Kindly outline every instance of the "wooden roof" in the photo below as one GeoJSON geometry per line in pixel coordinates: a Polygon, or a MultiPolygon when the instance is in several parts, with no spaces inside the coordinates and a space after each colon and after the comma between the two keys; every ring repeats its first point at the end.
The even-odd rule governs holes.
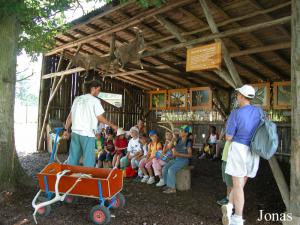
{"type": "MultiPolygon", "coordinates": [[[[186,47],[202,45],[213,42],[218,38],[222,39],[241,78],[244,82],[251,83],[266,81],[273,81],[290,80],[290,52],[291,32],[290,27],[291,1],[285,0],[206,0],[213,18],[220,32],[213,35],[198,0],[172,0],[158,8],[143,9],[134,0],[122,5],[107,5],[75,21],[69,30],[56,36],[56,46],[45,55],[59,55],[64,50],[70,53],[74,54],[79,44],[83,44],[80,52],[102,56],[109,54],[112,33],[116,33],[116,47],[132,40],[135,36],[132,27],[137,26],[143,31],[147,50],[143,53],[143,60],[144,70],[141,70],[138,64],[132,63],[122,71],[118,71],[112,78],[127,82],[145,89],[156,89],[175,88],[211,85],[217,87],[226,88],[230,86],[214,71],[185,72],[186,47]]],[[[224,63],[223,68],[227,70],[224,63]]]]}

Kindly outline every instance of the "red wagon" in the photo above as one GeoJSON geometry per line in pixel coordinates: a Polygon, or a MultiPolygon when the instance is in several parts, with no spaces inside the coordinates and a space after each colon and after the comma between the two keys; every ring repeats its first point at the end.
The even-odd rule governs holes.
{"type": "Polygon", "coordinates": [[[90,167],[74,166],[55,163],[50,163],[39,173],[37,174],[39,182],[40,190],[32,201],[32,206],[34,207],[35,211],[33,215],[36,222],[36,214],[46,216],[51,212],[51,206],[54,202],[70,200],[75,196],[86,197],[99,199],[100,203],[92,208],[90,212],[90,219],[96,224],[107,224],[110,220],[111,215],[109,209],[112,208],[122,208],[125,204],[125,197],[120,193],[123,187],[123,176],[122,171],[116,168],[112,169],[94,168],[90,167]],[[41,198],[39,195],[43,192],[47,193],[49,199],[41,198]],[[54,198],[49,197],[52,193],[56,193],[54,198]],[[35,204],[38,200],[39,204],[35,204]]]}

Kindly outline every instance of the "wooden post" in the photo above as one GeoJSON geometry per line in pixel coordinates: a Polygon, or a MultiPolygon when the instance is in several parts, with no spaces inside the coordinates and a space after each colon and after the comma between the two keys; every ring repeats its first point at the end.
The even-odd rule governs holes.
{"type": "MultiPolygon", "coordinates": [[[[45,92],[44,87],[45,89],[45,83],[46,81],[42,79],[43,75],[45,74],[45,70],[47,61],[45,56],[43,54],[42,60],[41,75],[40,82],[39,99],[38,119],[37,139],[37,144],[40,137],[41,129],[43,118],[43,110],[44,104],[45,92]]],[[[37,148],[38,151],[38,146],[36,146],[37,148]]]]}
{"type": "MultiPolygon", "coordinates": [[[[242,82],[240,77],[232,61],[228,51],[226,47],[224,42],[219,38],[217,38],[216,41],[220,41],[222,44],[222,54],[226,65],[235,84],[235,86],[239,87],[242,86],[242,82]]],[[[209,25],[209,26],[214,34],[218,34],[219,32],[218,28],[214,20],[207,4],[205,0],[199,0],[206,18],[209,25]]]]}
{"type": "Polygon", "coordinates": [[[163,26],[172,34],[181,42],[185,42],[187,41],[180,33],[179,29],[172,23],[166,19],[162,16],[160,15],[156,15],[155,18],[159,23],[163,26]]]}
{"type": "Polygon", "coordinates": [[[222,69],[223,70],[215,70],[213,71],[217,74],[234,89],[238,87],[236,85],[230,76],[226,71],[222,69]]]}
{"type": "Polygon", "coordinates": [[[300,36],[300,0],[292,0],[292,24],[291,28],[292,32],[291,62],[291,89],[292,101],[291,106],[292,110],[291,119],[292,128],[291,149],[291,164],[290,193],[290,212],[295,216],[300,217],[300,42],[299,44],[300,36]]]}
{"type": "MultiPolygon", "coordinates": [[[[38,150],[40,150],[43,138],[43,134],[45,130],[47,118],[49,113],[50,105],[63,80],[65,76],[66,75],[62,75],[59,80],[56,86],[52,86],[52,89],[50,93],[51,93],[49,98],[45,113],[43,123],[40,134],[40,136],[38,144],[38,150]]],[[[66,69],[67,70],[71,67],[72,63],[72,61],[71,59],[66,69]]],[[[77,49],[77,50],[74,55],[76,55],[79,51],[81,47],[81,45],[79,45],[77,49]]]]}
{"type": "Polygon", "coordinates": [[[274,156],[268,161],[270,166],[276,182],[282,197],[282,198],[287,210],[289,207],[289,201],[290,203],[289,196],[289,189],[283,174],[277,160],[276,156],[274,156]]]}

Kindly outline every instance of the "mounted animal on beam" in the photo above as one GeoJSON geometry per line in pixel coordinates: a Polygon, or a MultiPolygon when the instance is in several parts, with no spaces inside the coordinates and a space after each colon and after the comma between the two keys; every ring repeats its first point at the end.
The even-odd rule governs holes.
{"type": "Polygon", "coordinates": [[[110,66],[113,60],[112,59],[110,55],[105,56],[101,57],[94,54],[93,55],[78,53],[73,56],[69,56],[70,60],[72,60],[72,64],[80,67],[84,68],[87,74],[88,69],[89,70],[99,70],[104,71],[105,74],[107,74],[110,69],[110,66]]]}
{"type": "Polygon", "coordinates": [[[145,50],[145,46],[143,32],[137,27],[133,27],[134,31],[136,35],[135,39],[128,43],[126,43],[121,46],[116,48],[117,49],[113,52],[119,65],[121,65],[121,68],[124,68],[125,64],[129,62],[136,61],[138,61],[140,65],[141,69],[143,69],[143,66],[141,62],[141,56],[144,50],[145,50]]]}

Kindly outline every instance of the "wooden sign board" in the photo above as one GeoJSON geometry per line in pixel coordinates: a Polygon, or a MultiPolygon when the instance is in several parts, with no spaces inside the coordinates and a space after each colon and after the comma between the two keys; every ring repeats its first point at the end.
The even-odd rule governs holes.
{"type": "Polygon", "coordinates": [[[250,84],[254,87],[255,91],[255,98],[251,101],[251,105],[252,104],[259,107],[263,108],[265,110],[269,110],[270,108],[270,83],[259,83],[255,84],[250,84]]]}
{"type": "Polygon", "coordinates": [[[291,109],[291,83],[290,81],[287,81],[283,82],[274,82],[273,85],[273,108],[276,109],[291,109]]]}
{"type": "Polygon", "coordinates": [[[165,110],[167,106],[167,90],[162,90],[160,91],[150,91],[150,111],[153,110],[165,110]]]}
{"type": "Polygon", "coordinates": [[[186,71],[208,70],[211,69],[220,69],[221,63],[221,42],[215,42],[217,43],[210,44],[203,46],[187,49],[187,54],[186,71]]]}

